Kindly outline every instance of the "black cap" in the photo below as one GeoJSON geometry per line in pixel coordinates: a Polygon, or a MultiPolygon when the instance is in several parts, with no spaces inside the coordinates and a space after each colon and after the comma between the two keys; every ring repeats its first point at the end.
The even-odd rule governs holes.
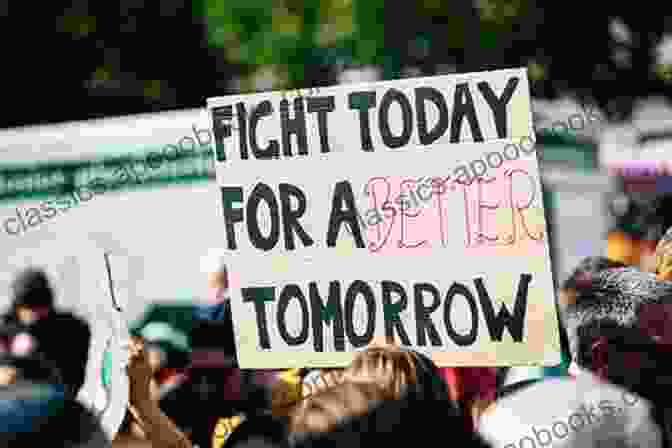
{"type": "Polygon", "coordinates": [[[13,304],[15,306],[19,305],[32,306],[53,306],[53,292],[46,274],[42,269],[30,268],[19,273],[12,283],[11,287],[13,304]]]}

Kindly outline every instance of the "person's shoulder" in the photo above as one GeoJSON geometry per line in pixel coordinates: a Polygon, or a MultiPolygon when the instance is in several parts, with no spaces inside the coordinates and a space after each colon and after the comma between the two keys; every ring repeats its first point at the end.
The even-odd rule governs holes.
{"type": "Polygon", "coordinates": [[[495,446],[503,446],[530,436],[533,428],[555,429],[561,436],[551,437],[554,446],[563,446],[570,442],[582,441],[579,445],[589,447],[593,441],[609,436],[611,440],[628,440],[634,438],[653,442],[650,446],[658,446],[659,434],[651,418],[650,405],[643,399],[618,386],[600,381],[590,375],[585,376],[581,375],[575,379],[567,378],[549,378],[526,387],[496,402],[491,410],[481,417],[478,430],[495,446]]]}

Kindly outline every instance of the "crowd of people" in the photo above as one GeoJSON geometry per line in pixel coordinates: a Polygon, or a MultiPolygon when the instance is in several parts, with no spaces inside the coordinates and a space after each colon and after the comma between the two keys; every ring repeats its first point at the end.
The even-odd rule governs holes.
{"type": "Polygon", "coordinates": [[[37,446],[62,447],[93,447],[213,448],[369,446],[432,442],[475,447],[672,447],[672,403],[669,399],[672,383],[672,229],[657,242],[654,266],[651,270],[603,257],[586,257],[558,290],[557,305],[561,334],[562,363],[552,368],[517,367],[497,368],[476,367],[462,368],[437,367],[430,358],[390,340],[380,341],[355,355],[349,367],[335,369],[243,370],[237,368],[225,256],[217,255],[208,266],[209,305],[194,305],[188,356],[176,356],[170,348],[154,342],[150,333],[133,335],[128,346],[129,403],[126,416],[113,440],[104,432],[94,413],[76,398],[84,382],[91,336],[87,322],[57,307],[48,275],[41,269],[29,268],[17,275],[11,287],[12,304],[0,322],[0,446],[10,448],[37,446]]]}

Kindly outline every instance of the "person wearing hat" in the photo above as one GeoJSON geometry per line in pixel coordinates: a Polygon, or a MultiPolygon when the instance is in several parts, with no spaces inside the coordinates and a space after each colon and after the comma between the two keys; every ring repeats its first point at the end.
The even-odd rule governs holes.
{"type": "Polygon", "coordinates": [[[109,441],[96,417],[75,399],[63,383],[59,369],[41,351],[41,342],[31,332],[31,327],[14,322],[0,325],[0,445],[4,448],[15,448],[43,445],[55,445],[71,448],[100,448],[109,447],[109,441]]]}
{"type": "Polygon", "coordinates": [[[54,293],[47,275],[42,269],[28,268],[18,274],[11,285],[11,294],[12,302],[10,310],[3,318],[5,324],[23,326],[30,330],[30,334],[40,345],[39,352],[48,360],[54,364],[59,371],[68,394],[75,398],[84,383],[91,339],[91,332],[89,326],[86,322],[70,313],[57,310],[54,303],[54,293]],[[55,335],[67,335],[67,350],[64,344],[63,339],[55,335]]]}

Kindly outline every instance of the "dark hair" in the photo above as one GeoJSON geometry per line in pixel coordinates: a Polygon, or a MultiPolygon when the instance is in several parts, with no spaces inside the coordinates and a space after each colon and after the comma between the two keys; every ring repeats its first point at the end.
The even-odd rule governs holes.
{"type": "Polygon", "coordinates": [[[44,306],[53,307],[53,292],[48,278],[46,274],[43,270],[35,268],[28,268],[17,275],[11,285],[12,301],[14,307],[21,305],[30,306],[44,306]]]}
{"type": "Polygon", "coordinates": [[[660,304],[672,302],[672,282],[659,280],[652,274],[641,271],[635,268],[622,268],[603,271],[592,277],[590,282],[578,290],[576,302],[568,306],[564,313],[563,318],[567,331],[572,356],[581,367],[590,367],[591,357],[591,346],[597,337],[604,337],[618,346],[628,338],[637,334],[636,328],[638,324],[640,306],[647,304],[660,304]]]}
{"type": "Polygon", "coordinates": [[[624,263],[599,256],[592,256],[582,259],[581,261],[569,277],[563,283],[561,288],[567,290],[577,290],[590,283],[592,277],[602,271],[609,269],[622,268],[627,267],[624,263]]]}
{"type": "Polygon", "coordinates": [[[415,384],[409,389],[409,393],[414,394],[416,398],[422,401],[433,401],[442,407],[446,415],[460,415],[461,411],[459,406],[451,397],[449,389],[438,368],[434,362],[428,356],[413,350],[416,361],[416,371],[417,379],[415,384]]]}
{"type": "MultiPolygon", "coordinates": [[[[472,448],[489,446],[478,435],[470,431],[458,416],[444,413],[436,401],[427,401],[414,394],[407,394],[399,399],[390,399],[373,402],[365,414],[341,420],[331,431],[314,433],[295,438],[290,442],[294,448],[335,448],[339,447],[360,448],[375,446],[396,446],[404,440],[415,440],[419,443],[435,440],[439,440],[447,434],[472,448]]],[[[375,384],[344,384],[336,387],[375,387],[375,384]]],[[[335,387],[323,393],[333,392],[335,387]]]]}

